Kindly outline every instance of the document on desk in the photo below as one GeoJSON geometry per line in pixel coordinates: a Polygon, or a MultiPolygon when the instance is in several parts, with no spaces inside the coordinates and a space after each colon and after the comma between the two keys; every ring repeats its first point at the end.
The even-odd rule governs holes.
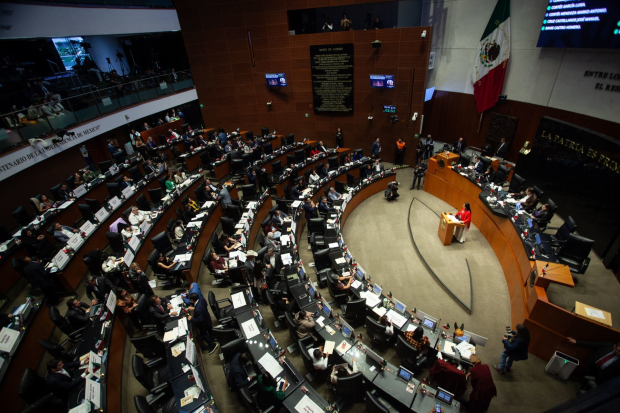
{"type": "Polygon", "coordinates": [[[329,243],[328,246],[330,249],[336,249],[340,247],[340,245],[336,242],[332,242],[334,243],[329,243]]]}
{"type": "Polygon", "coordinates": [[[184,318],[179,319],[177,329],[178,327],[178,335],[180,336],[184,336],[186,335],[188,330],[187,327],[187,318],[183,317],[184,318]]]}
{"type": "Polygon", "coordinates": [[[257,207],[258,203],[255,201],[251,201],[253,202],[249,202],[247,206],[248,209],[252,209],[255,210],[257,207]]]}
{"type": "Polygon", "coordinates": [[[244,252],[240,251],[234,251],[229,253],[229,257],[230,259],[237,258],[242,262],[245,262],[246,260],[246,255],[244,252]]]}
{"type": "Polygon", "coordinates": [[[352,282],[351,286],[353,289],[357,289],[358,288],[362,285],[361,281],[357,280],[356,280],[352,282]]]}
{"type": "Polygon", "coordinates": [[[246,339],[249,339],[259,334],[260,332],[254,318],[251,319],[246,321],[241,324],[244,334],[245,332],[246,339]]]}
{"type": "Polygon", "coordinates": [[[294,408],[299,413],[323,413],[324,409],[319,406],[312,400],[307,396],[309,395],[304,395],[294,408]]]}
{"type": "Polygon", "coordinates": [[[173,328],[173,329],[166,332],[165,333],[163,339],[164,342],[169,342],[173,341],[177,339],[179,335],[178,327],[173,328]]]}
{"type": "Polygon", "coordinates": [[[232,304],[235,309],[245,306],[246,304],[245,296],[243,291],[242,291],[231,295],[232,304]]]}
{"type": "Polygon", "coordinates": [[[387,313],[388,318],[392,321],[393,325],[397,326],[398,328],[402,328],[403,325],[407,322],[407,318],[406,318],[400,314],[393,310],[389,310],[387,313]]]}
{"type": "Polygon", "coordinates": [[[87,378],[85,382],[85,399],[93,404],[98,410],[101,406],[100,395],[100,383],[93,380],[87,378]]]}
{"type": "Polygon", "coordinates": [[[57,208],[60,210],[64,210],[65,209],[74,203],[74,201],[68,201],[66,202],[65,202],[57,208]]]}
{"type": "Polygon", "coordinates": [[[288,235],[283,235],[280,237],[280,241],[283,246],[284,246],[288,245],[291,239],[292,238],[288,235]]]}
{"type": "Polygon", "coordinates": [[[292,257],[290,253],[286,253],[286,254],[281,255],[281,258],[283,265],[288,265],[292,264],[292,257]]]}
{"type": "Polygon", "coordinates": [[[378,307],[378,306],[372,309],[372,311],[380,317],[381,317],[387,313],[387,309],[384,307],[378,307]]]}
{"type": "Polygon", "coordinates": [[[171,297],[170,303],[172,306],[171,312],[177,312],[177,314],[181,314],[181,310],[184,304],[183,300],[181,296],[176,296],[172,298],[171,297]]]}
{"type": "Polygon", "coordinates": [[[201,228],[203,222],[201,221],[192,221],[187,224],[188,229],[190,227],[194,227],[198,229],[201,228]]]}
{"type": "Polygon", "coordinates": [[[171,348],[171,353],[173,357],[176,357],[183,353],[185,350],[185,344],[184,342],[180,342],[171,348]]]}
{"type": "Polygon", "coordinates": [[[90,413],[92,409],[92,406],[88,403],[83,403],[69,410],[68,413],[90,413]]]}
{"type": "Polygon", "coordinates": [[[266,353],[258,360],[259,364],[269,373],[271,377],[275,378],[282,373],[283,369],[276,359],[269,353],[266,353]]]}
{"type": "Polygon", "coordinates": [[[211,207],[211,206],[215,204],[214,203],[213,201],[207,201],[202,205],[201,209],[207,209],[211,207]]]}
{"type": "Polygon", "coordinates": [[[462,358],[469,360],[471,356],[471,355],[475,353],[475,347],[472,345],[464,341],[463,341],[456,346],[462,358]]]}
{"type": "Polygon", "coordinates": [[[416,331],[415,330],[419,327],[413,323],[410,323],[407,328],[406,332],[416,331]]]}
{"type": "MultiPolygon", "coordinates": [[[[132,250],[131,249],[127,249],[127,250],[123,257],[123,261],[127,267],[131,266],[132,263],[135,256],[132,250]]],[[[133,237],[136,238],[138,237],[133,237]]]]}
{"type": "Polygon", "coordinates": [[[326,354],[333,354],[334,348],[336,343],[333,341],[325,341],[323,352],[326,354]]]}
{"type": "Polygon", "coordinates": [[[444,341],[444,347],[442,350],[442,352],[448,354],[446,355],[455,356],[456,354],[456,345],[453,343],[446,341],[444,341]]]}
{"type": "Polygon", "coordinates": [[[197,352],[196,347],[194,342],[190,337],[188,334],[185,343],[186,358],[188,362],[192,365],[197,365],[198,363],[197,352]]]}
{"type": "Polygon", "coordinates": [[[94,231],[96,228],[94,224],[89,221],[87,221],[80,227],[80,231],[84,233],[86,237],[90,236],[94,231]]]}
{"type": "Polygon", "coordinates": [[[369,308],[373,308],[381,303],[381,301],[377,295],[372,292],[366,291],[361,291],[360,294],[361,297],[366,299],[366,304],[369,308]]]}
{"type": "Polygon", "coordinates": [[[85,242],[80,233],[74,233],[69,239],[66,245],[75,251],[80,248],[81,245],[85,242]]]}
{"type": "Polygon", "coordinates": [[[325,325],[325,329],[330,335],[334,335],[335,333],[335,332],[332,327],[331,328],[328,324],[326,327],[325,325]]]}
{"type": "Polygon", "coordinates": [[[326,319],[322,316],[320,317],[316,320],[317,325],[318,323],[320,327],[324,327],[324,323],[322,322],[326,319]]]}
{"type": "Polygon", "coordinates": [[[109,212],[103,207],[95,213],[95,217],[99,222],[103,222],[109,216],[109,212]]]}
{"type": "Polygon", "coordinates": [[[603,311],[587,307],[584,306],[586,313],[588,316],[600,319],[605,320],[605,316],[603,312],[603,311]]]}
{"type": "Polygon", "coordinates": [[[336,347],[336,352],[337,350],[338,354],[342,356],[343,355],[351,348],[351,345],[345,340],[344,340],[336,347]]]}
{"type": "Polygon", "coordinates": [[[335,260],[336,264],[342,264],[346,263],[346,259],[341,257],[336,259],[335,260]]]}
{"type": "Polygon", "coordinates": [[[301,201],[297,200],[295,201],[291,204],[292,209],[293,208],[298,208],[302,203],[301,201]]]}
{"type": "Polygon", "coordinates": [[[201,213],[197,215],[193,218],[192,217],[192,221],[195,220],[203,218],[205,215],[205,213],[201,213]]]}

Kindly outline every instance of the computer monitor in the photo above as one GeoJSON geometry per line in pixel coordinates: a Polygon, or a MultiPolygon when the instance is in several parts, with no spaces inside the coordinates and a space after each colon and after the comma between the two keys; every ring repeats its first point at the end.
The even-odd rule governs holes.
{"type": "Polygon", "coordinates": [[[425,317],[424,317],[423,321],[423,325],[426,327],[431,328],[429,329],[434,330],[436,326],[436,321],[432,319],[425,317]]]}
{"type": "Polygon", "coordinates": [[[342,327],[342,332],[343,336],[349,339],[351,339],[353,336],[354,338],[354,331],[352,327],[343,321],[341,321],[342,327]]]}
{"type": "Polygon", "coordinates": [[[332,309],[331,308],[328,304],[324,302],[323,306],[323,310],[325,314],[329,317],[330,317],[332,313],[332,309]]]}
{"type": "Polygon", "coordinates": [[[518,212],[521,208],[521,206],[520,202],[517,202],[516,205],[516,209],[518,212]]]}
{"type": "Polygon", "coordinates": [[[527,220],[528,227],[531,229],[533,226],[532,220],[533,219],[529,218],[527,220]]]}
{"type": "Polygon", "coordinates": [[[437,392],[435,396],[436,399],[446,404],[451,405],[454,397],[454,394],[451,393],[440,387],[437,387],[437,392]]]}
{"type": "Polygon", "coordinates": [[[457,341],[461,342],[465,342],[469,343],[471,337],[468,335],[464,334],[463,336],[457,337],[456,338],[457,341]]]}
{"type": "Polygon", "coordinates": [[[414,376],[412,372],[406,369],[401,366],[396,376],[406,381],[407,382],[409,382],[414,376]]]}
{"type": "Polygon", "coordinates": [[[268,87],[286,87],[287,83],[285,73],[266,73],[265,76],[267,83],[268,87]]]}
{"type": "Polygon", "coordinates": [[[366,348],[365,352],[366,352],[367,359],[369,358],[374,361],[380,365],[384,365],[384,359],[379,355],[369,348],[366,348]]]}
{"type": "Polygon", "coordinates": [[[396,301],[395,309],[399,312],[404,314],[406,310],[406,305],[397,300],[396,301]]]}
{"type": "Polygon", "coordinates": [[[380,296],[382,292],[382,288],[377,284],[375,284],[373,288],[373,292],[378,296],[380,296]]]}
{"type": "Polygon", "coordinates": [[[309,289],[308,287],[309,294],[313,297],[314,297],[316,292],[312,284],[309,284],[309,289]]]}
{"type": "Polygon", "coordinates": [[[503,189],[500,189],[500,191],[502,198],[505,198],[506,197],[505,193],[503,189]]]}
{"type": "Polygon", "coordinates": [[[542,242],[540,235],[541,234],[536,234],[535,237],[537,246],[538,244],[539,246],[542,242]]]}
{"type": "Polygon", "coordinates": [[[277,348],[277,342],[273,336],[270,332],[268,341],[273,350],[276,350],[277,348]]]}
{"type": "Polygon", "coordinates": [[[255,317],[257,324],[259,327],[259,329],[262,325],[262,323],[263,319],[261,314],[260,311],[256,311],[256,317],[255,317]]]}

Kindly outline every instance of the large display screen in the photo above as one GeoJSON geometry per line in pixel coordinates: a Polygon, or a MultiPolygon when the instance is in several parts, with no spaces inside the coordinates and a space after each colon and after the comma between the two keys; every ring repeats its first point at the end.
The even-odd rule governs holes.
{"type": "Polygon", "coordinates": [[[394,79],[394,75],[374,75],[370,74],[371,88],[386,88],[391,89],[395,87],[394,79]]]}
{"type": "Polygon", "coordinates": [[[620,48],[620,0],[584,0],[580,1],[562,0],[548,0],[548,5],[545,12],[537,45],[539,47],[584,48],[620,48]]]}
{"type": "Polygon", "coordinates": [[[286,77],[285,78],[285,73],[276,73],[274,74],[265,74],[267,85],[271,87],[283,87],[287,86],[286,77]]]}

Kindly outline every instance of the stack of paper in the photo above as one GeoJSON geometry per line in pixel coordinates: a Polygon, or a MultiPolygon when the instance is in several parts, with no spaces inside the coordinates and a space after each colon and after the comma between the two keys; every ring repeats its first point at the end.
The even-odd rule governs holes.
{"type": "Polygon", "coordinates": [[[418,326],[412,323],[410,323],[407,328],[406,332],[415,331],[418,327],[418,326]]]}
{"type": "Polygon", "coordinates": [[[171,330],[166,332],[165,333],[163,340],[165,342],[170,342],[176,340],[178,337],[178,327],[176,327],[171,330]]]}
{"type": "Polygon", "coordinates": [[[361,290],[360,295],[362,298],[366,298],[366,304],[368,307],[373,308],[381,303],[381,301],[377,295],[372,292],[366,291],[362,291],[361,290]]]}
{"type": "Polygon", "coordinates": [[[291,205],[292,208],[296,208],[300,206],[302,203],[301,201],[297,200],[295,201],[291,204],[291,205]]]}
{"type": "Polygon", "coordinates": [[[203,222],[201,221],[190,221],[187,225],[188,228],[192,227],[196,227],[197,229],[201,228],[203,222]]]}
{"type": "Polygon", "coordinates": [[[254,318],[251,319],[246,321],[241,324],[241,326],[247,339],[249,339],[259,334],[260,332],[254,318]]]}
{"type": "Polygon", "coordinates": [[[281,372],[282,374],[283,369],[275,358],[271,354],[267,353],[258,360],[258,361],[261,366],[268,372],[271,377],[276,378],[281,372]]]}
{"type": "Polygon", "coordinates": [[[299,413],[322,413],[325,411],[306,395],[304,395],[299,402],[295,406],[295,410],[299,413]]]}
{"type": "Polygon", "coordinates": [[[407,322],[407,318],[398,313],[393,310],[389,310],[387,314],[389,319],[392,321],[393,325],[397,326],[398,328],[402,328],[403,325],[407,322]]]}
{"type": "Polygon", "coordinates": [[[456,346],[455,344],[451,342],[445,341],[444,343],[444,347],[441,351],[451,356],[455,356],[456,355],[455,348],[456,350],[456,346]]]}
{"type": "Polygon", "coordinates": [[[372,311],[380,317],[381,317],[387,313],[387,309],[384,307],[374,307],[372,311]]]}
{"type": "Polygon", "coordinates": [[[202,205],[201,209],[207,209],[211,207],[214,203],[213,201],[207,201],[202,205]]]}
{"type": "Polygon", "coordinates": [[[292,262],[292,257],[290,253],[288,253],[281,255],[281,258],[283,265],[290,265],[292,262]]]}
{"type": "Polygon", "coordinates": [[[470,359],[471,354],[475,353],[475,347],[472,345],[464,341],[463,341],[456,346],[462,358],[466,359],[470,359]]]}
{"type": "Polygon", "coordinates": [[[347,261],[345,259],[341,257],[342,258],[339,258],[335,259],[336,264],[343,264],[347,261]]]}
{"type": "Polygon", "coordinates": [[[357,280],[356,280],[352,282],[351,287],[355,289],[357,289],[362,284],[361,281],[357,280]]]}

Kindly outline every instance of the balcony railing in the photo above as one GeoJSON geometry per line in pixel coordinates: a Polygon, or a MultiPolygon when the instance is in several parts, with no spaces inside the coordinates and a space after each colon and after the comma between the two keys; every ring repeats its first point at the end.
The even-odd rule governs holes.
{"type": "Polygon", "coordinates": [[[11,130],[8,134],[4,128],[0,128],[0,151],[6,150],[17,145],[27,144],[30,139],[48,136],[55,130],[71,128],[73,126],[110,113],[126,107],[158,98],[176,92],[189,89],[194,86],[190,70],[176,72],[178,81],[172,82],[170,73],[156,76],[143,78],[124,83],[119,83],[109,87],[99,88],[90,92],[72,96],[64,99],[54,99],[60,96],[55,96],[46,104],[35,105],[19,110],[0,115],[3,124],[11,130]]]}

